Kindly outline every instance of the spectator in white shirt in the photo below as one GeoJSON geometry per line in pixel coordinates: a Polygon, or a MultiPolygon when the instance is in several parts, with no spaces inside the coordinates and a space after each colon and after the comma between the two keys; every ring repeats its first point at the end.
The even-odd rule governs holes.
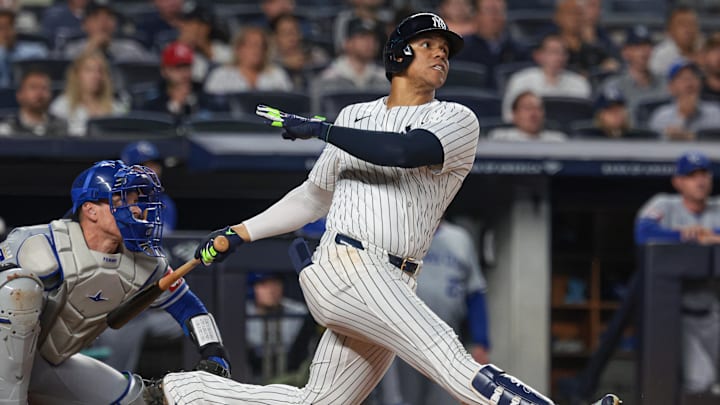
{"type": "Polygon", "coordinates": [[[262,28],[249,26],[237,33],[233,42],[235,64],[218,67],[211,71],[205,83],[205,91],[210,94],[223,94],[254,90],[266,90],[289,91],[293,89],[291,80],[284,69],[269,61],[269,43],[268,36],[262,28]]]}
{"type": "Polygon", "coordinates": [[[545,129],[545,113],[542,99],[532,91],[526,90],[517,95],[511,105],[513,126],[509,127],[496,128],[489,133],[488,137],[493,140],[510,141],[530,141],[534,140],[545,141],[563,141],[567,138],[564,133],[557,131],[545,129]]]}
{"type": "Polygon", "coordinates": [[[562,39],[558,35],[550,34],[543,39],[538,49],[533,52],[533,57],[538,66],[524,69],[512,75],[508,82],[503,99],[503,119],[509,122],[512,117],[511,104],[521,92],[530,90],[540,96],[562,96],[584,98],[590,99],[591,95],[591,86],[586,78],[565,68],[568,56],[566,47],[562,39]]]}
{"type": "Polygon", "coordinates": [[[697,57],[701,44],[701,39],[700,30],[697,13],[691,7],[685,6],[677,6],[671,12],[667,22],[666,35],[665,39],[656,45],[653,50],[650,59],[650,70],[657,76],[661,77],[667,74],[668,70],[673,63],[681,58],[693,60],[697,57]]]}
{"type": "Polygon", "coordinates": [[[107,61],[100,52],[95,51],[82,54],[74,60],[67,74],[65,91],[53,101],[50,107],[50,111],[54,116],[65,119],[68,123],[68,134],[74,136],[86,136],[86,127],[88,119],[104,115],[121,114],[127,112],[127,107],[114,99],[112,82],[107,61]]]}

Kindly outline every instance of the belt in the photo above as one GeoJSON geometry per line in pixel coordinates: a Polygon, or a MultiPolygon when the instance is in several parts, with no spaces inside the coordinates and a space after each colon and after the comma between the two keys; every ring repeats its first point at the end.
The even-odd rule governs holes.
{"type": "MultiPolygon", "coordinates": [[[[404,258],[387,253],[389,263],[390,263],[401,270],[410,274],[414,275],[420,266],[420,262],[413,258],[404,258]]],[[[348,245],[360,250],[365,250],[362,242],[348,236],[338,233],[335,237],[335,242],[338,244],[343,244],[348,245]]]]}

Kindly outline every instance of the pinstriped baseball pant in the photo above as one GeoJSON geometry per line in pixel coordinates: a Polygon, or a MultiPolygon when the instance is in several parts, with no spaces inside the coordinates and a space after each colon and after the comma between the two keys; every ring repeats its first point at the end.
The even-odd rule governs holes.
{"type": "Polygon", "coordinates": [[[462,403],[485,405],[491,403],[473,389],[470,384],[480,367],[465,350],[453,330],[430,310],[415,294],[415,279],[387,262],[387,258],[350,247],[325,242],[315,251],[314,264],[301,271],[300,281],[308,306],[316,321],[327,328],[319,344],[311,365],[309,381],[303,388],[280,385],[259,386],[239,383],[202,372],[178,373],[168,374],[162,381],[169,404],[261,404],[266,405],[285,404],[348,405],[361,403],[378,383],[396,355],[442,386],[462,403]]]}

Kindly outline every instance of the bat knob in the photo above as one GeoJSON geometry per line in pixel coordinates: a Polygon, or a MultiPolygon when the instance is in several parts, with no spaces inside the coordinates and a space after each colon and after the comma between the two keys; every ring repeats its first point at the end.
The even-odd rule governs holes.
{"type": "Polygon", "coordinates": [[[213,246],[217,252],[224,252],[228,251],[230,243],[227,237],[221,235],[216,237],[213,240],[213,246]]]}

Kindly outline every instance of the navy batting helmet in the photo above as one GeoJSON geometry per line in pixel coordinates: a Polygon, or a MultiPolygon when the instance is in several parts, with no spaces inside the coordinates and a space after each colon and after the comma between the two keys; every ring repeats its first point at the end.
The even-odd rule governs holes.
{"type": "Polygon", "coordinates": [[[411,39],[423,33],[434,32],[441,34],[447,39],[449,46],[449,53],[448,57],[451,58],[461,50],[464,44],[462,37],[448,29],[444,20],[439,16],[435,14],[427,12],[412,15],[404,19],[391,34],[385,46],[383,56],[386,73],[386,77],[391,80],[393,74],[402,72],[409,66],[413,58],[413,51],[409,44],[411,39]]]}

